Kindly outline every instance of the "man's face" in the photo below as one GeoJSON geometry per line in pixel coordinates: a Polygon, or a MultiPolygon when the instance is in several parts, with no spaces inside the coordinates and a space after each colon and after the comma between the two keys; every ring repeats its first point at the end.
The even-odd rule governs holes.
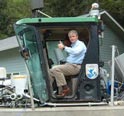
{"type": "Polygon", "coordinates": [[[76,34],[72,33],[73,34],[69,35],[69,39],[71,43],[75,43],[77,41],[78,37],[76,34]]]}

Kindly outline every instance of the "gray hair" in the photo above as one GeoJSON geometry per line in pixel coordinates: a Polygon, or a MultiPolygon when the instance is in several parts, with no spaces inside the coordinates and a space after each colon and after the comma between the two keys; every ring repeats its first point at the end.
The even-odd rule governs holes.
{"type": "Polygon", "coordinates": [[[68,32],[68,36],[73,35],[71,34],[76,34],[78,37],[78,32],[76,30],[72,30],[68,32]]]}

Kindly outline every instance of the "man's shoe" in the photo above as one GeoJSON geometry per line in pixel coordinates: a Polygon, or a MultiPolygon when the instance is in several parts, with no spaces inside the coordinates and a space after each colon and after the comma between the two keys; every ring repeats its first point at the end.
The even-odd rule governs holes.
{"type": "Polygon", "coordinates": [[[62,91],[60,94],[56,95],[57,98],[62,98],[66,96],[70,93],[70,89],[68,88],[63,90],[62,91]]]}

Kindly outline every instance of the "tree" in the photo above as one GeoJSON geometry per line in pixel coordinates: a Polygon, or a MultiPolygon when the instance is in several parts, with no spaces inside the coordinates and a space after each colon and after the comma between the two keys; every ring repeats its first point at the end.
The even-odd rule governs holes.
{"type": "Polygon", "coordinates": [[[4,0],[0,0],[0,37],[6,37],[5,33],[4,35],[5,29],[6,27],[5,26],[6,21],[7,23],[6,19],[7,15],[5,13],[5,9],[3,9],[7,7],[7,2],[4,0]]]}
{"type": "Polygon", "coordinates": [[[122,0],[102,0],[101,3],[101,7],[109,12],[124,28],[124,21],[123,23],[124,18],[124,14],[123,16],[124,12],[124,1],[122,0]]]}
{"type": "Polygon", "coordinates": [[[53,16],[57,16],[61,17],[66,16],[77,16],[79,15],[88,13],[90,9],[92,3],[96,2],[99,3],[100,7],[100,9],[103,9],[109,12],[124,28],[124,21],[123,23],[124,17],[124,1],[122,0],[44,0],[45,2],[45,6],[44,11],[50,15],[53,16]]]}
{"type": "MultiPolygon", "coordinates": [[[[91,7],[91,4],[95,2],[98,2],[100,5],[100,9],[103,9],[109,12],[124,28],[124,21],[123,23],[124,17],[124,1],[122,0],[44,0],[44,7],[43,12],[44,12],[49,15],[53,17],[58,17],[77,16],[88,13],[91,7]]],[[[11,36],[15,34],[14,32],[13,25],[16,21],[22,18],[29,17],[31,17],[31,10],[30,6],[31,2],[30,0],[0,0],[0,38],[5,38],[9,36],[11,36]]]]}
{"type": "Polygon", "coordinates": [[[25,17],[30,17],[31,15],[30,5],[29,0],[0,0],[1,3],[0,4],[1,7],[0,8],[1,13],[0,11],[1,18],[2,20],[0,22],[1,25],[0,30],[0,38],[2,39],[7,37],[10,36],[14,35],[15,33],[14,34],[13,24],[18,20],[25,17]]]}
{"type": "Polygon", "coordinates": [[[91,4],[93,0],[45,0],[45,9],[44,11],[48,13],[52,16],[58,16],[56,17],[60,16],[58,17],[69,16],[77,16],[85,13],[88,12],[89,8],[90,9],[91,4]]]}

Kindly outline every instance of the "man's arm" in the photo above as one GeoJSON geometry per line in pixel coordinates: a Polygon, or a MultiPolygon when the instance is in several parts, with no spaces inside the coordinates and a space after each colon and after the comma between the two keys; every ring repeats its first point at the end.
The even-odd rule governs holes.
{"type": "Polygon", "coordinates": [[[79,54],[84,50],[86,50],[84,48],[86,47],[83,45],[78,45],[77,47],[73,48],[65,46],[64,50],[68,53],[71,54],[78,55],[79,54]]]}

